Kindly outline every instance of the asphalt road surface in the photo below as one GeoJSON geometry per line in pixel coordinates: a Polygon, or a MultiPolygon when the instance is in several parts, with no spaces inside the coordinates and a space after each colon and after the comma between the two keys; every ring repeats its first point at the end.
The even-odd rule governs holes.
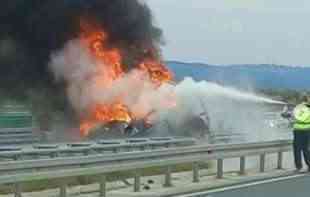
{"type": "Polygon", "coordinates": [[[279,178],[263,181],[252,183],[245,184],[243,185],[230,187],[207,192],[203,192],[195,194],[190,195],[186,195],[183,197],[310,197],[310,175],[306,174],[302,174],[288,177],[279,178]]]}

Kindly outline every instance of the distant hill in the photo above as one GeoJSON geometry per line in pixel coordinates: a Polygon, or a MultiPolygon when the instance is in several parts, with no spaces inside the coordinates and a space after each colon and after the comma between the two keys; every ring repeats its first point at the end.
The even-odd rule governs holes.
{"type": "Polygon", "coordinates": [[[222,84],[244,89],[250,89],[254,88],[265,89],[279,89],[302,90],[310,90],[310,67],[295,67],[276,65],[269,65],[265,64],[259,65],[227,65],[219,66],[197,63],[186,63],[174,61],[168,61],[167,64],[170,69],[174,72],[177,80],[181,80],[185,77],[189,76],[199,81],[204,80],[215,82],[222,84]]]}

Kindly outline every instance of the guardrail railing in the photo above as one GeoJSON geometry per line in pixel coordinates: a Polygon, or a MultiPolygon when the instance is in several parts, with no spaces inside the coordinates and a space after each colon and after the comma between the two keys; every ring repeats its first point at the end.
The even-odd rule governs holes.
{"type": "Polygon", "coordinates": [[[164,147],[166,148],[176,146],[186,146],[195,144],[196,140],[192,138],[172,138],[136,138],[124,140],[103,140],[95,142],[65,143],[67,144],[36,144],[32,146],[28,147],[8,146],[10,147],[0,147],[0,162],[2,158],[3,159],[21,160],[28,159],[37,159],[49,157],[51,158],[60,157],[65,157],[79,155],[87,155],[98,154],[106,152],[127,152],[133,150],[141,150],[154,149],[164,147]]]}
{"type": "Polygon", "coordinates": [[[14,145],[31,144],[37,143],[40,141],[40,137],[33,132],[33,128],[31,127],[26,127],[22,128],[0,128],[0,146],[10,145],[14,145]]]}
{"type": "Polygon", "coordinates": [[[135,172],[134,179],[134,186],[133,191],[140,192],[141,175],[140,170],[150,167],[164,167],[165,187],[172,187],[171,170],[173,165],[188,163],[192,163],[193,178],[193,182],[199,182],[199,166],[200,162],[204,162],[212,160],[217,160],[217,178],[222,179],[224,174],[223,168],[224,160],[230,158],[240,158],[240,174],[245,174],[246,160],[246,156],[259,156],[260,160],[259,164],[260,172],[264,172],[265,168],[265,159],[267,154],[277,153],[278,157],[278,161],[277,168],[282,168],[283,158],[283,153],[291,150],[292,141],[272,141],[274,142],[255,143],[226,145],[219,145],[213,146],[199,145],[187,147],[151,150],[113,154],[113,153],[98,155],[92,155],[81,157],[75,157],[68,159],[64,158],[44,159],[45,160],[14,161],[4,162],[0,163],[0,184],[12,184],[15,188],[14,192],[17,197],[21,197],[21,184],[31,181],[35,181],[55,179],[62,179],[65,181],[60,181],[60,197],[67,197],[67,185],[65,180],[70,177],[93,176],[100,176],[99,189],[101,197],[106,197],[106,177],[108,173],[133,170],[135,172]]]}

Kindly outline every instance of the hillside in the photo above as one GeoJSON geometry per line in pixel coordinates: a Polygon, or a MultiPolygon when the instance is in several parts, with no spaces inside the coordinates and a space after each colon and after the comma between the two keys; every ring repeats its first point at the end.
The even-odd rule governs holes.
{"type": "Polygon", "coordinates": [[[168,61],[167,64],[170,69],[174,72],[177,80],[181,80],[185,77],[189,76],[199,81],[204,80],[215,82],[222,84],[244,89],[250,89],[254,88],[265,89],[279,89],[302,90],[310,90],[310,67],[295,67],[276,65],[265,65],[267,64],[259,65],[227,65],[219,66],[197,63],[186,63],[174,61],[168,61]]]}

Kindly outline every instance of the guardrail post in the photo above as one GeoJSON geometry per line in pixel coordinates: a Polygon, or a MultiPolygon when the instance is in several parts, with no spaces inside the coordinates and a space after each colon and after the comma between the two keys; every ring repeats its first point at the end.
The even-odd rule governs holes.
{"type": "Polygon", "coordinates": [[[40,158],[39,154],[33,154],[32,157],[34,159],[39,159],[40,158]]]}
{"type": "Polygon", "coordinates": [[[85,150],[84,152],[83,150],[83,155],[86,156],[90,155],[91,150],[85,150]]]}
{"type": "Polygon", "coordinates": [[[278,164],[277,169],[283,169],[283,152],[281,151],[279,152],[278,153],[278,164]]]}
{"type": "Polygon", "coordinates": [[[134,192],[139,192],[140,191],[141,181],[141,173],[138,171],[136,171],[134,177],[134,192]]]}
{"type": "Polygon", "coordinates": [[[59,157],[59,153],[57,152],[52,152],[50,155],[51,158],[54,158],[59,157]]]}
{"type": "Polygon", "coordinates": [[[261,154],[260,157],[260,172],[265,172],[265,162],[266,154],[261,154]]]}
{"type": "Polygon", "coordinates": [[[221,179],[222,177],[223,179],[223,159],[218,159],[217,162],[217,178],[221,179]]]}
{"type": "Polygon", "coordinates": [[[143,151],[145,151],[147,149],[147,145],[142,145],[141,147],[140,145],[140,150],[143,151]]]}
{"type": "Polygon", "coordinates": [[[15,155],[13,159],[16,161],[19,160],[23,159],[22,158],[22,156],[20,155],[15,155]]]}
{"type": "Polygon", "coordinates": [[[193,181],[194,183],[198,183],[200,181],[199,178],[199,163],[198,162],[194,162],[193,165],[193,181]]]}
{"type": "Polygon", "coordinates": [[[134,149],[135,148],[131,146],[127,146],[126,149],[125,153],[126,152],[132,152],[134,149]]]}
{"type": "Polygon", "coordinates": [[[167,166],[166,170],[165,171],[165,176],[164,187],[171,187],[172,185],[171,175],[172,167],[171,166],[167,166]]]}
{"type": "Polygon", "coordinates": [[[246,160],[245,156],[241,156],[240,159],[240,175],[245,175],[245,170],[246,166],[245,168],[246,164],[246,160]]]}
{"type": "Polygon", "coordinates": [[[67,197],[67,185],[66,181],[62,180],[64,181],[60,181],[60,189],[59,187],[60,191],[60,197],[67,197]]]}
{"type": "Polygon", "coordinates": [[[22,192],[20,183],[16,183],[15,185],[14,183],[14,197],[22,197],[22,192]]]}
{"type": "Polygon", "coordinates": [[[114,149],[113,147],[113,152],[116,153],[120,152],[119,151],[119,148],[115,147],[114,149]]]}
{"type": "Polygon", "coordinates": [[[99,189],[100,197],[106,197],[106,177],[105,175],[101,175],[100,177],[99,184],[99,189]]]}

